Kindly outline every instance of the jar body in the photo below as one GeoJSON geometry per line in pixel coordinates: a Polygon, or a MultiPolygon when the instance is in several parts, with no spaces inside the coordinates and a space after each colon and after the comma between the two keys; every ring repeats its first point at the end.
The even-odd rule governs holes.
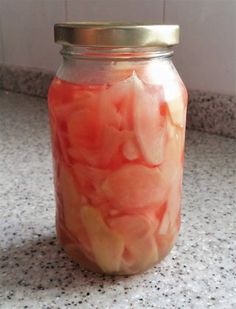
{"type": "Polygon", "coordinates": [[[186,90],[169,57],[156,57],[148,59],[81,59],[67,57],[50,86],[48,99],[52,138],[56,200],[57,205],[56,218],[57,233],[60,243],[71,258],[87,268],[94,271],[116,274],[132,274],[142,272],[159,262],[168,254],[176,240],[180,225],[180,208],[187,99],[186,90]]]}

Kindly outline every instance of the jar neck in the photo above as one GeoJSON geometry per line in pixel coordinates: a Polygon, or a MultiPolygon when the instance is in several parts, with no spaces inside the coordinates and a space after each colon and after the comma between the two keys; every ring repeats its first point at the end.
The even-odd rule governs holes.
{"type": "Polygon", "coordinates": [[[89,47],[67,46],[63,46],[61,53],[65,59],[73,59],[79,58],[77,59],[100,60],[98,59],[105,60],[114,60],[112,59],[121,60],[136,60],[154,58],[170,58],[173,54],[173,50],[169,47],[166,46],[162,47],[146,47],[124,48],[125,47],[120,48],[98,47],[89,47]]]}

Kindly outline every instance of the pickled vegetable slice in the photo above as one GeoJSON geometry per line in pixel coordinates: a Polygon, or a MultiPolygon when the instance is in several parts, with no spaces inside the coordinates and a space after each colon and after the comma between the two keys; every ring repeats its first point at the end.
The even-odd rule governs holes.
{"type": "Polygon", "coordinates": [[[120,116],[120,129],[123,130],[133,130],[133,115],[132,117],[133,110],[133,106],[134,102],[133,98],[134,92],[134,79],[133,74],[132,76],[120,82],[116,83],[110,87],[110,88],[105,91],[102,99],[108,102],[113,105],[120,116]]]}
{"type": "Polygon", "coordinates": [[[131,260],[127,261],[123,261],[124,268],[130,273],[135,273],[143,271],[152,266],[159,260],[159,254],[157,246],[154,237],[149,235],[150,236],[143,237],[139,239],[138,239],[128,247],[128,251],[131,257],[131,260]]]}
{"type": "Polygon", "coordinates": [[[167,130],[168,134],[167,141],[165,147],[164,153],[165,159],[163,163],[160,167],[160,171],[161,171],[164,178],[169,185],[172,186],[174,185],[177,178],[176,177],[182,173],[182,165],[183,147],[183,143],[182,139],[184,138],[183,134],[183,129],[179,128],[172,124],[169,118],[170,117],[166,117],[167,125],[167,130]]]}
{"type": "Polygon", "coordinates": [[[85,108],[76,112],[72,114],[68,121],[68,135],[70,142],[74,147],[78,147],[82,146],[83,147],[92,148],[98,144],[101,132],[101,125],[97,116],[98,112],[98,108],[95,104],[90,108],[85,108]]]}
{"type": "Polygon", "coordinates": [[[63,205],[63,209],[65,225],[66,227],[79,242],[85,250],[90,251],[88,238],[82,225],[79,211],[82,206],[87,204],[86,200],[77,190],[75,186],[74,181],[71,175],[67,168],[61,165],[60,170],[59,183],[60,189],[62,193],[63,205]]]}
{"type": "Polygon", "coordinates": [[[54,160],[62,160],[67,163],[69,163],[69,158],[66,149],[68,145],[68,141],[67,136],[64,130],[63,131],[57,119],[53,113],[52,109],[50,112],[50,119],[51,133],[51,137],[53,150],[54,160]]]}
{"type": "Polygon", "coordinates": [[[104,272],[111,273],[118,272],[120,268],[121,258],[124,249],[124,245],[123,238],[117,233],[113,231],[107,226],[98,210],[92,207],[84,207],[80,210],[82,221],[85,227],[90,240],[95,258],[98,265],[104,272]]]}
{"type": "Polygon", "coordinates": [[[164,154],[165,134],[164,119],[161,115],[160,110],[161,99],[160,92],[156,88],[154,92],[142,83],[138,78],[134,76],[133,78],[134,96],[134,128],[137,140],[139,144],[142,151],[144,157],[149,164],[156,165],[160,164],[164,158],[164,154]]]}
{"type": "Polygon", "coordinates": [[[59,78],[54,78],[53,82],[50,87],[48,97],[49,105],[50,109],[55,109],[59,108],[59,112],[61,107],[65,107],[64,111],[66,117],[67,111],[69,112],[74,104],[76,104],[78,108],[87,104],[92,96],[100,91],[102,87],[94,85],[84,85],[68,82],[64,80],[60,80],[59,78]]]}
{"type": "Polygon", "coordinates": [[[54,116],[59,124],[61,126],[66,127],[66,125],[71,115],[76,112],[89,107],[96,99],[96,96],[90,91],[85,91],[87,90],[83,91],[82,91],[75,96],[71,102],[68,102],[58,106],[52,107],[51,108],[53,111],[54,116]]]}
{"type": "Polygon", "coordinates": [[[124,132],[123,135],[124,141],[123,145],[122,150],[124,156],[127,160],[132,161],[138,159],[140,156],[140,152],[137,141],[135,137],[135,134],[131,131],[122,131],[124,132]]]}
{"type": "Polygon", "coordinates": [[[76,111],[77,112],[72,113],[68,120],[68,135],[70,143],[69,152],[70,156],[75,160],[84,162],[98,167],[102,167],[107,165],[117,151],[122,142],[122,135],[119,130],[120,124],[120,116],[113,105],[107,98],[104,93],[106,93],[105,90],[99,92],[98,96],[94,96],[93,101],[88,104],[83,108],[76,111]]]}
{"type": "Polygon", "coordinates": [[[169,161],[169,160],[174,162],[179,163],[181,162],[182,154],[184,147],[182,140],[183,138],[183,134],[182,130],[180,130],[176,129],[175,132],[174,136],[171,138],[169,138],[165,148],[165,161],[169,161]]]}
{"type": "Polygon", "coordinates": [[[112,229],[122,235],[125,243],[125,249],[124,253],[122,257],[122,268],[130,273],[139,271],[144,270],[150,266],[158,260],[158,251],[154,237],[154,233],[157,228],[158,224],[157,220],[148,216],[136,214],[132,215],[126,215],[115,218],[110,219],[109,223],[112,229]]]}
{"type": "Polygon", "coordinates": [[[158,222],[155,218],[150,216],[151,215],[135,214],[131,214],[133,215],[122,215],[108,219],[109,225],[113,230],[123,235],[127,243],[132,243],[136,240],[145,236],[151,235],[154,233],[158,226],[158,222]]]}
{"type": "Polygon", "coordinates": [[[123,136],[121,132],[115,128],[106,126],[104,129],[98,141],[96,146],[90,148],[77,145],[72,146],[67,150],[71,158],[79,162],[79,163],[83,163],[88,164],[95,167],[104,167],[108,166],[114,157],[118,152],[119,148],[123,142],[123,136]]]}
{"type": "Polygon", "coordinates": [[[135,160],[139,158],[139,151],[136,143],[135,140],[130,139],[126,141],[123,146],[123,153],[124,157],[130,161],[135,160]]]}
{"type": "Polygon", "coordinates": [[[93,266],[93,270],[99,271],[99,269],[96,265],[94,259],[93,253],[88,238],[88,242],[87,247],[86,247],[78,241],[74,235],[66,228],[64,223],[65,222],[61,221],[57,222],[57,236],[58,234],[59,241],[63,246],[65,250],[73,260],[82,262],[82,265],[84,264],[88,266],[93,266]],[[84,263],[83,262],[86,262],[86,264],[84,263]]]}
{"type": "Polygon", "coordinates": [[[78,186],[90,203],[92,203],[97,206],[103,205],[105,207],[107,203],[101,187],[102,184],[111,171],[97,168],[78,163],[73,165],[73,172],[75,176],[77,183],[78,186]]]}
{"type": "Polygon", "coordinates": [[[168,231],[170,222],[169,213],[170,212],[166,211],[163,216],[158,230],[158,234],[163,235],[165,235],[167,232],[168,231]]]}
{"type": "Polygon", "coordinates": [[[178,234],[178,230],[179,228],[176,221],[176,223],[171,227],[170,225],[167,233],[163,234],[157,233],[155,239],[156,237],[156,242],[159,249],[159,258],[162,259],[167,255],[172,248],[177,238],[178,234]]]}
{"type": "Polygon", "coordinates": [[[109,175],[102,185],[102,189],[105,195],[111,202],[115,208],[127,209],[125,208],[137,208],[144,207],[155,203],[161,205],[165,200],[167,196],[167,187],[165,181],[162,176],[158,168],[150,168],[142,165],[136,164],[126,164],[116,171],[115,171],[109,175]]]}
{"type": "Polygon", "coordinates": [[[181,196],[181,191],[182,177],[182,173],[179,171],[175,178],[170,191],[168,195],[168,199],[167,206],[168,211],[170,220],[170,225],[173,226],[176,221],[178,216],[180,212],[181,196]]]}
{"type": "Polygon", "coordinates": [[[183,128],[185,125],[185,117],[186,113],[185,111],[186,107],[186,103],[185,101],[187,100],[186,95],[186,90],[175,80],[171,81],[169,81],[164,85],[163,90],[164,88],[164,93],[165,101],[167,102],[171,117],[172,120],[174,124],[179,126],[183,128]]]}

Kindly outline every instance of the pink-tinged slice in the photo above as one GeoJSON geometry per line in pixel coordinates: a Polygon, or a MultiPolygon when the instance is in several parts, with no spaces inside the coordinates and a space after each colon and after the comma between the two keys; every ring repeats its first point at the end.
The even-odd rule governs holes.
{"type": "Polygon", "coordinates": [[[183,128],[178,127],[170,123],[172,122],[167,118],[167,127],[168,137],[165,149],[165,160],[170,160],[177,161],[177,163],[181,157],[182,159],[183,150],[184,152],[185,133],[185,129],[183,128]]]}
{"type": "Polygon", "coordinates": [[[158,234],[163,235],[165,235],[168,231],[170,222],[169,215],[168,211],[165,211],[165,212],[160,223],[158,231],[158,234]]]}
{"type": "Polygon", "coordinates": [[[124,156],[127,160],[132,161],[138,159],[140,156],[140,151],[134,133],[131,131],[123,131],[123,137],[124,141],[123,143],[122,152],[124,156]]]}
{"type": "Polygon", "coordinates": [[[166,102],[167,102],[171,118],[174,124],[179,126],[183,128],[185,127],[186,109],[186,89],[182,86],[178,80],[172,80],[174,81],[169,80],[171,81],[165,83],[163,87],[164,91],[164,97],[166,102]]]}
{"type": "Polygon", "coordinates": [[[136,141],[130,140],[129,140],[125,142],[123,146],[123,153],[124,157],[130,161],[138,159],[140,154],[139,155],[139,150],[135,142],[136,141]]]}
{"type": "Polygon", "coordinates": [[[115,108],[117,112],[120,116],[120,129],[123,130],[132,130],[133,128],[133,119],[132,115],[133,111],[133,94],[134,86],[133,88],[134,80],[133,74],[132,76],[122,81],[116,83],[104,92],[103,100],[107,101],[109,105],[110,104],[115,108]]]}
{"type": "Polygon", "coordinates": [[[107,198],[108,198],[115,208],[123,208],[123,209],[144,207],[153,204],[158,204],[162,205],[165,200],[167,196],[167,187],[164,179],[161,173],[158,168],[150,168],[142,165],[134,164],[126,164],[116,171],[115,171],[109,175],[102,185],[102,190],[107,198]]]}
{"type": "Polygon", "coordinates": [[[122,215],[118,216],[108,219],[109,225],[111,229],[123,235],[125,239],[126,243],[131,243],[136,240],[145,236],[152,235],[155,231],[157,229],[159,222],[155,217],[150,215],[137,214],[133,214],[131,215],[122,215]]]}
{"type": "Polygon", "coordinates": [[[144,270],[153,264],[158,261],[158,252],[157,248],[156,243],[153,236],[158,226],[159,222],[154,217],[142,215],[136,214],[138,215],[132,214],[134,215],[125,215],[110,219],[109,222],[111,229],[121,234],[124,240],[125,246],[125,250],[122,257],[122,270],[130,272],[140,272],[144,270]]]}
{"type": "Polygon", "coordinates": [[[67,124],[68,130],[68,136],[70,143],[73,147],[83,147],[90,148],[98,143],[101,132],[101,125],[99,120],[97,117],[98,111],[98,107],[93,104],[93,107],[87,108],[77,111],[71,115],[69,119],[67,124]]]}
{"type": "Polygon", "coordinates": [[[94,147],[84,147],[79,145],[75,145],[71,146],[68,150],[70,157],[77,161],[81,163],[86,163],[92,166],[97,167],[106,167],[111,161],[118,152],[120,147],[123,142],[123,136],[122,132],[111,126],[105,126],[100,134],[99,139],[94,147]]]}
{"type": "Polygon", "coordinates": [[[122,132],[110,126],[108,128],[108,126],[104,128],[101,139],[101,146],[99,150],[98,148],[98,165],[102,167],[105,167],[109,165],[109,164],[115,156],[118,156],[119,149],[122,144],[123,140],[123,136],[122,132]]]}
{"type": "Polygon", "coordinates": [[[101,189],[101,186],[110,172],[109,170],[101,169],[92,167],[82,164],[77,163],[73,166],[73,170],[77,184],[77,185],[92,205],[95,205],[101,207],[106,208],[107,202],[103,192],[101,189]]]}
{"type": "Polygon", "coordinates": [[[164,157],[165,131],[164,120],[160,113],[161,93],[161,89],[157,90],[157,85],[155,91],[151,90],[151,88],[143,84],[141,80],[137,76],[133,76],[133,98],[134,102],[133,105],[133,109],[134,129],[137,140],[142,151],[144,157],[149,164],[156,165],[160,164],[163,161],[164,157]]]}

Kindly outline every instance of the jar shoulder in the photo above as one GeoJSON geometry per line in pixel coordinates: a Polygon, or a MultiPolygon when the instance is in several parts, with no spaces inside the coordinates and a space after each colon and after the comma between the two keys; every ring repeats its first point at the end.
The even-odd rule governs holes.
{"type": "Polygon", "coordinates": [[[166,83],[173,82],[171,83],[182,81],[171,59],[155,58],[155,59],[132,61],[103,61],[76,59],[64,61],[56,72],[56,77],[67,82],[78,84],[92,84],[96,85],[107,84],[111,84],[125,80],[135,73],[138,77],[141,80],[145,83],[157,85],[165,85],[166,83]]]}

